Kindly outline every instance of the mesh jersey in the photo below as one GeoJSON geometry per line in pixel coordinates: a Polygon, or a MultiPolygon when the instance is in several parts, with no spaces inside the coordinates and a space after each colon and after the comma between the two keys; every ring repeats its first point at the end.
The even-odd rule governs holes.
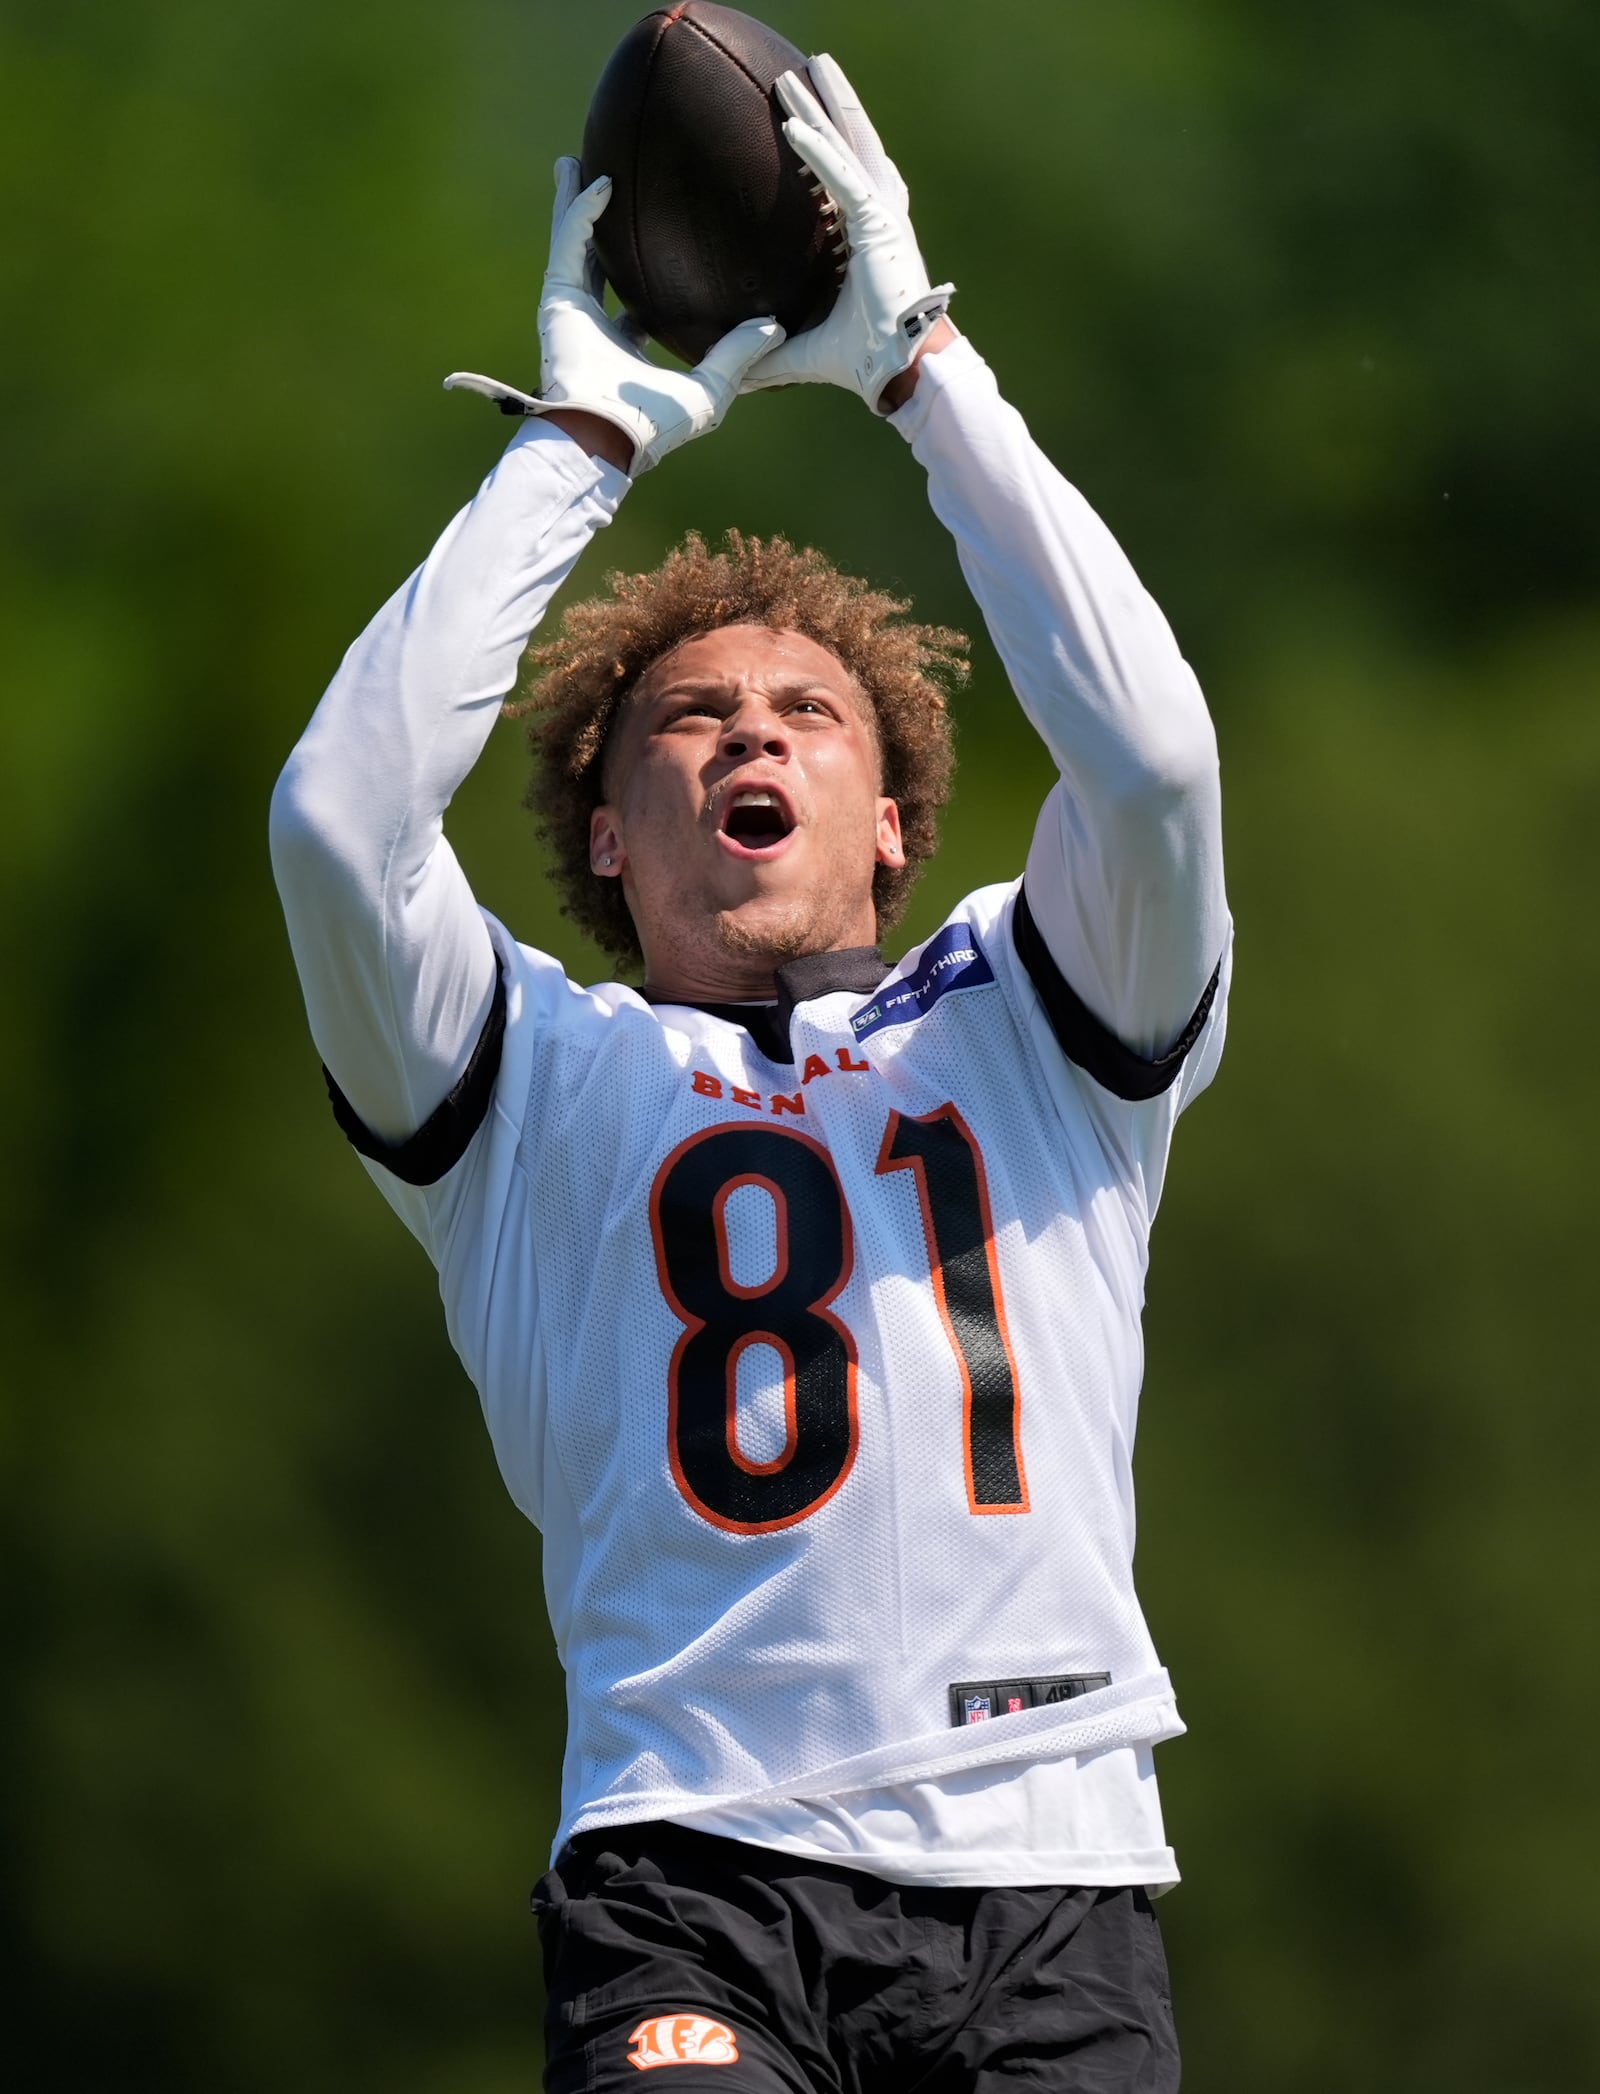
{"type": "Polygon", "coordinates": [[[1178,1725],[1132,1594],[1130,1463],[1146,1238],[1177,1110],[1209,1076],[1220,1042],[1228,958],[1174,1045],[1228,939],[1215,736],[1173,635],[1102,521],[1042,454],[969,341],[926,357],[913,397],[886,422],[908,441],[1020,703],[1059,771],[1035,828],[1023,887],[975,895],[885,986],[877,956],[831,955],[778,971],[793,1019],[780,1041],[761,1014],[658,1008],[617,985],[586,992],[485,920],[443,831],[444,810],[481,751],[530,631],[630,484],[543,421],[522,426],[478,492],[345,656],[273,794],[273,860],[312,1029],[349,1134],[440,1269],[453,1337],[480,1391],[507,1482],[546,1533],[545,1580],[571,1704],[562,1828],[661,1815],[908,1881],[1121,1883],[1171,1880],[1148,1745],[1178,1725]],[[1110,1673],[1109,1687],[965,1728],[952,1724],[951,1685],[1110,1673]]]}
{"type": "Polygon", "coordinates": [[[438,1264],[452,1339],[478,1387],[506,1485],[545,1535],[545,1584],[571,1705],[560,1831],[912,1782],[982,1766],[1151,1743],[1181,1728],[1133,1591],[1131,1454],[1142,1365],[1140,1318],[1148,1232],[1177,1112],[1209,1080],[1222,1046],[1227,956],[1174,1082],[1152,1099],[1124,1100],[1071,1062],[1019,947],[1017,886],[976,892],[878,988],[803,996],[790,1016],[791,1063],[769,1061],[744,1026],[693,1008],[651,1005],[619,983],[586,991],[490,921],[504,984],[504,1040],[490,1111],[459,1164],[427,1188],[371,1173],[438,1264]],[[954,1683],[1107,1673],[1109,1686],[980,1724],[951,1723],[954,1683]]]}

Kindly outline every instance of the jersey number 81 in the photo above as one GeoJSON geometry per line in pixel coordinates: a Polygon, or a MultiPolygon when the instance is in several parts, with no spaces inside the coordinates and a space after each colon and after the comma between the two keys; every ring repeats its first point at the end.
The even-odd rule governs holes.
{"type": "MultiPolygon", "coordinates": [[[[857,1451],[856,1348],[849,1330],[830,1310],[852,1273],[854,1231],[828,1150],[804,1133],[779,1127],[719,1126],[688,1138],[664,1161],[651,1192],[651,1223],[662,1292],[683,1326],[669,1368],[669,1452],[674,1478],[691,1508],[714,1525],[738,1533],[768,1533],[794,1524],[820,1509],[846,1480],[857,1451]],[[754,1461],[740,1449],[737,1434],[737,1372],[740,1355],[754,1344],[772,1348],[784,1362],[786,1443],[772,1460],[754,1461]],[[772,1274],[758,1285],[743,1286],[733,1277],[725,1210],[733,1192],[756,1185],[771,1196],[776,1216],[776,1257],[772,1274]]],[[[1021,1513],[1029,1509],[1020,1447],[1018,1382],[1007,1333],[986,1180],[979,1146],[953,1103],[918,1118],[891,1113],[878,1157],[877,1175],[910,1171],[917,1187],[935,1302],[961,1376],[964,1402],[964,1462],[969,1509],[976,1514],[1021,1513]]]]}

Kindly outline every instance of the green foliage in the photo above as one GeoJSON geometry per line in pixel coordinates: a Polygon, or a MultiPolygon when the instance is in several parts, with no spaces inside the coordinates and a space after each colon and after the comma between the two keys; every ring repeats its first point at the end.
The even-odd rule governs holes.
{"type": "MultiPolygon", "coordinates": [[[[1572,0],[1024,4],[916,9],[773,4],[772,20],[847,64],[912,182],[923,245],[1013,399],[1130,547],[1203,673],[1223,738],[1239,970],[1228,1063],[1180,1139],[1153,1267],[1141,1583],[1193,1729],[1162,1756],[1168,1818],[1190,1881],[1165,1907],[1193,2086],[1239,2094],[1563,2094],[1600,2085],[1590,1624],[1597,1608],[1588,1175],[1600,1130],[1581,1054],[1596,1025],[1600,472],[1598,15],[1572,0]]],[[[265,864],[270,782],[344,645],[490,464],[504,426],[436,384],[455,365],[528,378],[551,157],[575,141],[590,82],[633,4],[322,8],[17,0],[0,27],[4,705],[8,1206],[0,1482],[7,1654],[0,1710],[12,2054],[28,2087],[505,2093],[533,2082],[538,1994],[524,1898],[552,1824],[563,1725],[533,1537],[505,1500],[425,1269],[328,1126],[265,864]]],[[[782,530],[915,595],[924,617],[972,622],[953,559],[900,445],[841,396],[759,398],[633,493],[596,564],[649,564],[687,526],[782,530]]],[[[918,937],[966,887],[1010,873],[1047,773],[980,646],[947,845],[907,928],[918,937]]],[[[485,901],[582,975],[601,971],[551,909],[519,807],[524,757],[508,730],[457,800],[451,830],[485,901]]]]}

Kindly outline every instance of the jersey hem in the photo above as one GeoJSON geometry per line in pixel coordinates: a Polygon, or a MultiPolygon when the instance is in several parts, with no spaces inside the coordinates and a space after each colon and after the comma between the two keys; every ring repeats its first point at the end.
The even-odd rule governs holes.
{"type": "MultiPolygon", "coordinates": [[[[1182,1879],[1171,1847],[1113,1852],[1070,1850],[979,1850],[956,1858],[932,1853],[920,1858],[899,1854],[835,1850],[794,1837],[756,1838],[740,1835],[739,1842],[822,1864],[846,1868],[886,1881],[925,1887],[972,1888],[1070,1886],[1170,1888],[1182,1879]]],[[[727,1838],[712,1815],[687,1812],[665,1820],[689,1829],[727,1838]]]]}
{"type": "Polygon", "coordinates": [[[1092,1713],[1063,1723],[1057,1709],[1039,1709],[964,1728],[932,1733],[739,1793],[691,1794],[680,1789],[616,1793],[568,1805],[556,1837],[556,1848],[578,1833],[599,1830],[621,1823],[679,1818],[686,1808],[702,1812],[743,1808],[771,1799],[807,1800],[930,1779],[1009,1761],[1063,1758],[1125,1745],[1156,1746],[1184,1733],[1164,1671],[1084,1696],[1064,1706],[1092,1713]]]}

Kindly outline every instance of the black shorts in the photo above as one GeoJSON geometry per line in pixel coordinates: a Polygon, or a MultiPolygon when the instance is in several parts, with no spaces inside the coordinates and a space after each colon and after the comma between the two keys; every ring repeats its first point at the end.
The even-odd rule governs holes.
{"type": "Polygon", "coordinates": [[[548,1990],[546,2087],[553,2094],[607,2094],[640,2088],[640,2073],[672,2065],[661,2094],[823,2094],[1048,2089],[1064,2094],[1170,2094],[1180,2080],[1165,1960],[1155,1916],[1144,1891],[1131,1888],[919,1888],[658,1822],[581,1835],[563,1849],[534,1892],[548,1990]]]}

